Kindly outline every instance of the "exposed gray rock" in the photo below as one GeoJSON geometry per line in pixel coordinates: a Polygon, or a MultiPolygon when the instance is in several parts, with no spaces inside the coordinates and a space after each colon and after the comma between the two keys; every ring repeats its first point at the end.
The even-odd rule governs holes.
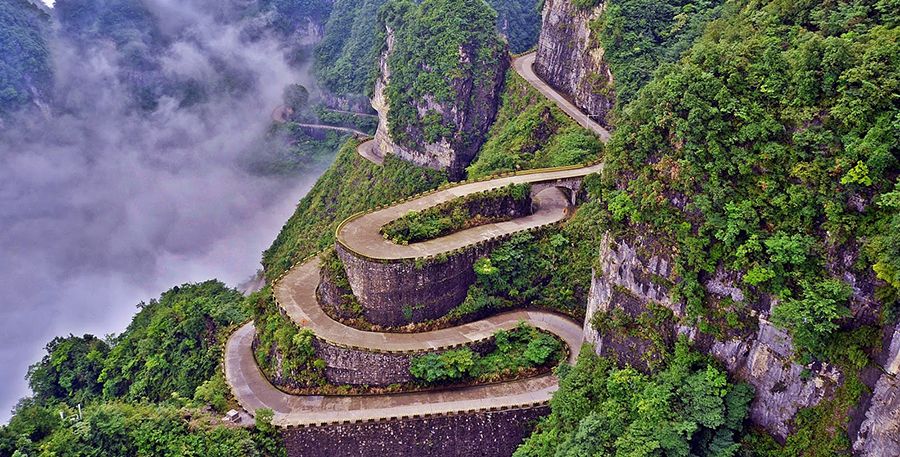
{"type": "Polygon", "coordinates": [[[789,424],[800,408],[815,405],[832,394],[841,379],[841,374],[834,366],[806,367],[793,361],[793,346],[789,335],[770,324],[767,320],[760,318],[758,332],[755,338],[748,340],[736,339],[714,342],[709,353],[725,365],[730,374],[754,386],[756,393],[750,412],[753,422],[767,429],[776,436],[783,438],[790,433],[789,424]]]}
{"type": "Polygon", "coordinates": [[[883,367],[885,371],[876,384],[870,404],[853,446],[855,455],[870,457],[893,456],[900,456],[900,324],[895,329],[883,367]]]}
{"type": "MultiPolygon", "coordinates": [[[[673,324],[672,333],[686,336],[695,343],[698,349],[703,350],[722,362],[731,375],[754,386],[757,393],[750,412],[751,419],[774,435],[783,438],[789,434],[791,420],[801,408],[815,405],[832,394],[841,381],[841,374],[833,365],[803,366],[793,361],[794,351],[790,336],[767,321],[764,312],[757,320],[757,329],[719,341],[700,333],[698,329],[678,323],[673,324]]],[[[683,305],[672,301],[666,281],[672,281],[671,261],[666,255],[657,253],[640,255],[640,252],[655,252],[648,239],[614,240],[605,235],[601,243],[599,268],[593,277],[584,329],[586,340],[593,343],[598,354],[615,356],[620,362],[644,368],[647,345],[633,337],[623,338],[619,335],[602,335],[591,327],[591,317],[599,311],[623,310],[626,314],[635,315],[645,310],[650,302],[658,303],[673,311],[677,319],[685,318],[683,305]]],[[[733,274],[719,272],[704,285],[710,292],[723,297],[728,296],[737,302],[744,301],[743,291],[734,285],[733,274]]]]}
{"type": "Polygon", "coordinates": [[[606,6],[605,2],[594,8],[582,9],[574,5],[571,0],[545,0],[543,12],[543,22],[535,64],[535,72],[548,83],[571,98],[574,104],[592,116],[602,125],[608,126],[607,117],[612,108],[614,97],[612,89],[613,76],[604,58],[604,49],[600,46],[598,38],[591,32],[590,23],[602,14],[606,6]]]}

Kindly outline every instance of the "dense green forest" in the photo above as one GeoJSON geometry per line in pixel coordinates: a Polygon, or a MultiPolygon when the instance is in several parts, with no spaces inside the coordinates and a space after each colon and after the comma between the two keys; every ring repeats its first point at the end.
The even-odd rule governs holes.
{"type": "MultiPolygon", "coordinates": [[[[382,42],[378,41],[379,35],[373,32],[378,25],[378,13],[387,0],[336,0],[325,28],[323,39],[316,49],[316,74],[321,85],[329,91],[337,95],[367,94],[370,90],[382,42]]],[[[506,35],[512,52],[523,52],[535,46],[540,32],[540,11],[536,0],[489,0],[490,5],[497,11],[496,25],[506,35]]]]}
{"type": "Polygon", "coordinates": [[[521,53],[529,50],[536,46],[540,34],[541,22],[541,7],[544,1],[530,0],[488,0],[488,3],[498,12],[497,21],[498,29],[505,35],[509,43],[510,52],[521,53]]]}
{"type": "Polygon", "coordinates": [[[391,72],[390,81],[385,91],[389,106],[388,123],[392,139],[399,144],[419,150],[421,144],[453,139],[457,135],[466,136],[475,132],[459,132],[460,126],[454,124],[454,120],[433,108],[421,113],[419,107],[423,100],[433,100],[432,104],[470,107],[474,102],[478,91],[473,90],[463,94],[458,80],[462,78],[471,79],[475,86],[492,84],[494,71],[499,61],[506,58],[506,47],[501,41],[495,29],[496,12],[481,0],[425,0],[420,6],[409,0],[394,0],[381,10],[379,17],[379,42],[387,44],[385,28],[391,29],[395,36],[394,47],[388,62],[391,72]],[[470,57],[462,60],[462,49],[470,57]]]}
{"type": "Polygon", "coordinates": [[[676,61],[694,42],[703,31],[707,23],[720,15],[723,0],[612,0],[602,15],[590,24],[592,30],[604,52],[604,58],[609,64],[615,79],[616,106],[624,106],[635,97],[639,89],[647,83],[660,65],[676,61]]]}
{"type": "Polygon", "coordinates": [[[36,98],[49,97],[53,75],[48,46],[44,36],[50,25],[50,17],[26,0],[9,0],[0,4],[0,119],[27,104],[36,98]]]}
{"type": "Polygon", "coordinates": [[[336,0],[330,17],[326,25],[322,42],[317,46],[315,66],[318,82],[330,92],[341,95],[354,94],[366,94],[378,59],[376,41],[377,34],[373,30],[376,25],[378,12],[387,0],[336,0]]]}
{"type": "Polygon", "coordinates": [[[725,372],[711,360],[693,351],[683,341],[678,343],[666,367],[651,376],[629,367],[619,368],[609,360],[597,357],[591,350],[584,350],[575,367],[564,366],[560,371],[560,388],[551,401],[552,414],[538,425],[537,430],[515,453],[515,457],[574,457],[604,455],[629,456],[731,456],[736,454],[753,391],[749,385],[729,383],[725,372]]]}
{"type": "Polygon", "coordinates": [[[216,281],[174,287],[158,299],[138,305],[139,311],[124,333],[104,340],[92,336],[57,338],[48,344],[45,358],[30,368],[27,378],[35,396],[20,401],[9,424],[0,428],[0,456],[105,456],[122,455],[183,456],[187,455],[226,456],[236,452],[251,456],[283,456],[282,444],[263,413],[254,430],[221,424],[219,417],[231,406],[230,393],[218,368],[224,340],[235,325],[247,319],[249,312],[244,296],[216,281]]]}

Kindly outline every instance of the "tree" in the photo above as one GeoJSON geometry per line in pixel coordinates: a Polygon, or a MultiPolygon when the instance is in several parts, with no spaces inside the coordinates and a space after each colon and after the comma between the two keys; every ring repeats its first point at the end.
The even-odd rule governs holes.
{"type": "Polygon", "coordinates": [[[772,314],[773,321],[790,332],[798,349],[814,354],[823,349],[828,339],[839,327],[838,320],[851,316],[846,304],[852,293],[851,287],[839,279],[829,279],[821,282],[803,282],[801,298],[789,299],[774,308],[772,314]]]}
{"type": "Polygon", "coordinates": [[[37,399],[42,401],[51,400],[58,400],[74,404],[85,403],[98,397],[102,391],[102,385],[98,380],[106,357],[110,349],[106,343],[92,335],[77,337],[71,335],[65,338],[59,337],[53,339],[46,347],[47,355],[38,363],[29,368],[27,376],[29,384],[37,399]]]}

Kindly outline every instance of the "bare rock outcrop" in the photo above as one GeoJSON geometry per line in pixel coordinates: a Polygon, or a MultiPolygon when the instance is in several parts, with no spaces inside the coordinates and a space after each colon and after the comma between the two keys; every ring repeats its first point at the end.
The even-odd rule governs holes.
{"type": "MultiPolygon", "coordinates": [[[[803,366],[794,361],[794,351],[790,336],[767,321],[769,304],[754,304],[753,308],[764,308],[761,312],[754,311],[755,328],[732,332],[720,341],[677,322],[685,316],[683,306],[671,299],[669,288],[673,284],[671,255],[658,248],[654,249],[652,241],[644,239],[614,241],[608,236],[602,241],[599,268],[594,274],[584,329],[586,339],[594,344],[598,354],[617,358],[622,363],[647,370],[648,342],[639,336],[624,336],[613,331],[599,332],[591,322],[594,315],[619,309],[630,315],[636,315],[646,311],[651,303],[659,304],[672,311],[674,317],[669,330],[671,335],[682,334],[691,339],[696,347],[718,359],[734,377],[753,385],[757,392],[750,411],[751,420],[777,437],[784,438],[789,434],[791,421],[801,408],[812,406],[831,396],[842,379],[842,374],[833,366],[822,364],[803,366]]],[[[742,299],[728,280],[727,275],[717,275],[705,285],[712,294],[742,299]]]]}
{"type": "Polygon", "coordinates": [[[546,0],[543,10],[543,22],[535,64],[535,72],[549,84],[568,96],[578,107],[590,115],[602,125],[609,127],[608,115],[612,108],[615,97],[612,88],[613,76],[608,65],[604,59],[604,50],[591,26],[604,12],[606,5],[604,1],[593,7],[583,8],[575,5],[572,0],[546,0]]]}
{"type": "Polygon", "coordinates": [[[867,457],[890,456],[900,455],[900,324],[898,324],[894,332],[882,367],[884,372],[876,383],[873,394],[853,447],[856,455],[867,457]]]}

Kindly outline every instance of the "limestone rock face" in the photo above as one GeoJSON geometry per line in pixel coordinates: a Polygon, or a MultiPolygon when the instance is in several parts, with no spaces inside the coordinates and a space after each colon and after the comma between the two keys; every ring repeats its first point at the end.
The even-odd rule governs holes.
{"type": "Polygon", "coordinates": [[[613,76],[604,58],[604,51],[597,36],[591,31],[590,23],[601,16],[606,6],[605,1],[592,8],[582,9],[574,5],[571,0],[546,0],[543,11],[543,22],[534,69],[537,74],[549,84],[568,96],[579,108],[591,115],[602,125],[609,127],[607,118],[615,98],[612,89],[613,76]]]}
{"type": "MultiPolygon", "coordinates": [[[[420,126],[403,126],[405,140],[399,141],[392,136],[389,122],[391,106],[386,92],[391,82],[391,70],[389,62],[396,45],[396,33],[388,27],[386,31],[386,45],[379,62],[379,76],[376,80],[371,103],[380,118],[375,138],[376,144],[383,155],[392,154],[418,165],[439,170],[447,170],[453,180],[464,178],[465,168],[475,157],[484,141],[499,107],[502,88],[509,62],[506,56],[497,60],[489,72],[491,76],[490,81],[478,81],[470,75],[455,78],[451,84],[455,97],[447,103],[428,96],[415,101],[415,109],[420,119],[435,113],[440,116],[442,126],[452,126],[452,132],[433,142],[427,142],[425,133],[420,126]]],[[[459,49],[459,62],[477,61],[478,49],[464,46],[459,49]]]]}
{"type": "MultiPolygon", "coordinates": [[[[688,336],[699,350],[706,352],[722,362],[731,375],[754,386],[756,395],[750,411],[751,419],[774,435],[783,438],[789,434],[791,420],[801,408],[815,405],[832,394],[843,377],[836,368],[828,365],[803,366],[793,361],[793,347],[790,336],[767,321],[768,306],[754,304],[753,308],[764,307],[755,317],[755,328],[729,334],[720,341],[701,334],[697,329],[674,324],[670,331],[671,335],[680,334],[688,336]]],[[[593,343],[598,354],[615,357],[622,363],[645,369],[648,343],[636,337],[625,337],[612,333],[602,334],[591,326],[591,317],[598,311],[622,310],[628,315],[637,315],[646,310],[649,303],[657,303],[671,310],[677,319],[685,316],[683,306],[671,300],[668,284],[672,284],[672,260],[667,254],[647,248],[652,244],[645,240],[614,241],[607,236],[601,245],[599,270],[595,271],[588,301],[587,318],[584,327],[585,339],[593,343]]],[[[705,285],[712,293],[735,298],[737,288],[729,284],[727,275],[719,274],[705,285]]]]}
{"type": "Polygon", "coordinates": [[[858,455],[868,457],[900,455],[900,323],[894,331],[882,368],[884,372],[876,383],[870,405],[866,413],[854,444],[854,452],[858,455]]]}

